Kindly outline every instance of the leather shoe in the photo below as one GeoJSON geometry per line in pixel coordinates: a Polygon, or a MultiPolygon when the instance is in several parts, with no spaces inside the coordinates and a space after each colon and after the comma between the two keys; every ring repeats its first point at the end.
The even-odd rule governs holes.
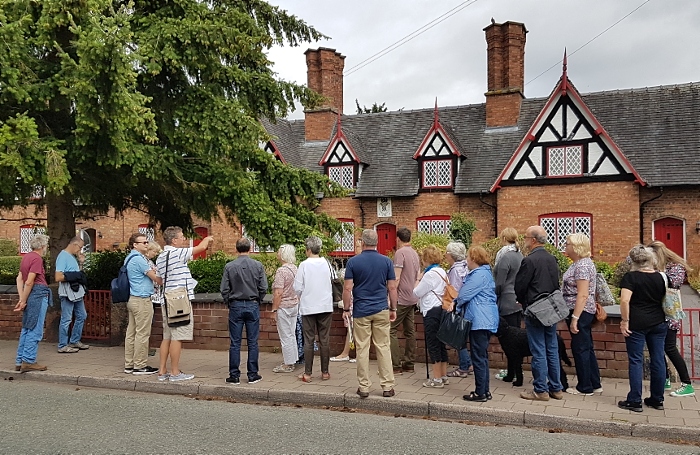
{"type": "Polygon", "coordinates": [[[22,363],[20,367],[20,372],[23,373],[29,371],[43,371],[47,370],[47,367],[43,365],[40,365],[36,363],[30,363],[22,362],[22,363]]]}
{"type": "Polygon", "coordinates": [[[556,400],[562,400],[564,397],[564,393],[561,391],[550,391],[549,394],[550,397],[556,400]]]}
{"type": "Polygon", "coordinates": [[[369,392],[363,392],[358,388],[356,393],[357,393],[358,396],[363,399],[368,397],[369,396],[369,392]]]}
{"type": "Polygon", "coordinates": [[[394,389],[389,389],[391,390],[387,390],[383,391],[382,396],[385,397],[391,397],[395,396],[395,392],[394,389]]]}

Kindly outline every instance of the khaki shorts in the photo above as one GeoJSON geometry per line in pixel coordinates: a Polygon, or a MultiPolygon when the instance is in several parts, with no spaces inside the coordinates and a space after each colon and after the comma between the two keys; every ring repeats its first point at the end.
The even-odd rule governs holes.
{"type": "Polygon", "coordinates": [[[189,341],[193,340],[193,318],[192,316],[188,325],[176,327],[171,327],[167,325],[167,320],[163,320],[163,339],[166,340],[185,341],[189,341]]]}

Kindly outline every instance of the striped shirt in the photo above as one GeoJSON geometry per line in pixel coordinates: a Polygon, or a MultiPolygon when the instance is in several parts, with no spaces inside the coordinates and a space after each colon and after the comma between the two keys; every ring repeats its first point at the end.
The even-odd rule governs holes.
{"type": "Polygon", "coordinates": [[[158,257],[156,263],[158,271],[158,275],[164,280],[166,285],[164,291],[170,291],[178,287],[185,287],[191,300],[194,298],[194,290],[198,282],[193,279],[190,271],[187,265],[188,261],[192,259],[193,253],[193,248],[176,248],[171,245],[166,245],[163,252],[158,257]],[[166,259],[168,263],[168,269],[166,275],[166,259]]]}

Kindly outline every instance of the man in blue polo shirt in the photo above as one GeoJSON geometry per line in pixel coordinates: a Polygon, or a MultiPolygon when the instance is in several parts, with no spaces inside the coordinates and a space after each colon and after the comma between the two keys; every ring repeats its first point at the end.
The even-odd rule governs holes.
{"type": "Polygon", "coordinates": [[[397,303],[397,284],[392,261],[376,251],[378,240],[377,232],[366,228],[362,234],[362,253],[350,259],[346,267],[343,297],[345,319],[349,323],[349,308],[353,306],[354,332],[357,360],[357,376],[359,384],[357,394],[362,398],[368,397],[371,384],[369,377],[369,344],[371,339],[374,344],[378,363],[380,382],[384,397],[391,397],[395,395],[394,388],[395,381],[393,372],[390,345],[390,324],[396,319],[397,303]]]}
{"type": "Polygon", "coordinates": [[[78,258],[84,245],[83,240],[79,237],[73,237],[66,248],[60,252],[57,258],[55,269],[55,279],[59,284],[58,291],[61,304],[61,317],[59,325],[58,353],[73,353],[90,348],[89,345],[82,343],[81,338],[84,325],[87,316],[84,301],[86,278],[81,269],[82,262],[79,263],[78,258]],[[75,320],[70,337],[69,336],[70,325],[75,314],[75,320]]]}
{"type": "Polygon", "coordinates": [[[161,285],[162,281],[148,261],[145,256],[149,242],[144,234],[136,233],[129,238],[129,245],[132,249],[125,259],[130,288],[130,296],[127,303],[128,317],[128,323],[125,340],[125,374],[147,375],[157,373],[159,368],[154,368],[147,365],[148,349],[152,320],[154,311],[150,297],[154,292],[154,282],[161,285]]]}

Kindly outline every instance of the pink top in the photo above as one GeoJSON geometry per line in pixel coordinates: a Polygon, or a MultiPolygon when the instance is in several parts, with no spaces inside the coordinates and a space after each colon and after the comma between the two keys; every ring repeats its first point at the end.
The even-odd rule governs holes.
{"type": "Polygon", "coordinates": [[[299,304],[298,296],[294,290],[293,284],[297,272],[297,268],[295,265],[287,263],[277,269],[272,286],[273,290],[278,289],[282,289],[282,299],[279,308],[292,308],[299,304]]]}

